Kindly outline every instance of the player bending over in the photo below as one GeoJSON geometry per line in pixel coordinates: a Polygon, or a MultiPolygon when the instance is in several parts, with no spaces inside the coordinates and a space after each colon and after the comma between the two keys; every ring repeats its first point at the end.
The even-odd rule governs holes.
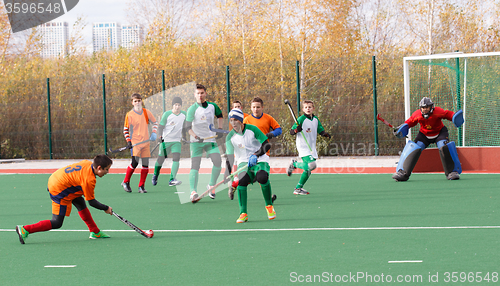
{"type": "Polygon", "coordinates": [[[181,181],[176,180],[176,176],[179,169],[181,150],[181,142],[183,135],[183,126],[186,116],[186,112],[181,111],[182,103],[182,99],[179,97],[174,97],[172,101],[172,110],[164,113],[160,121],[159,129],[157,133],[162,135],[160,136],[161,143],[159,147],[159,154],[155,166],[154,173],[152,177],[152,184],[156,186],[162,165],[167,156],[167,152],[170,152],[172,159],[172,164],[169,183],[169,186],[181,185],[181,181]]]}
{"type": "Polygon", "coordinates": [[[442,119],[446,119],[452,121],[458,129],[464,122],[462,109],[455,113],[439,107],[435,107],[431,99],[427,97],[423,97],[419,104],[419,110],[416,110],[394,133],[398,138],[402,138],[406,137],[410,128],[420,124],[419,132],[414,141],[409,140],[404,148],[397,166],[396,171],[391,177],[397,181],[407,181],[409,178],[414,167],[415,166],[422,151],[432,143],[436,143],[438,148],[445,175],[448,180],[455,180],[460,178],[459,175],[462,171],[455,144],[454,142],[449,142],[448,136],[449,136],[447,127],[442,123],[442,119]]]}
{"type": "Polygon", "coordinates": [[[62,226],[65,216],[70,216],[72,205],[76,207],[79,215],[89,228],[90,234],[90,239],[105,238],[111,237],[104,233],[98,228],[93,219],[89,210],[86,205],[85,200],[93,207],[104,211],[108,214],[112,215],[112,208],[99,202],[95,199],[94,190],[96,182],[96,176],[102,177],[108,173],[113,161],[105,155],[97,155],[93,160],[93,162],[86,160],[61,168],[56,171],[49,177],[47,189],[52,201],[52,219],[39,221],[38,223],[23,226],[21,225],[16,226],[16,231],[19,237],[21,244],[24,244],[29,234],[53,229],[57,229],[62,226]]]}
{"type": "Polygon", "coordinates": [[[239,180],[237,188],[240,210],[240,215],[236,222],[241,223],[248,221],[247,208],[247,186],[256,180],[261,186],[262,193],[265,201],[265,207],[270,220],[274,219],[276,215],[271,197],[272,192],[269,177],[270,166],[269,165],[269,157],[266,153],[271,147],[269,142],[267,136],[256,127],[249,124],[243,124],[243,112],[239,109],[234,109],[229,113],[230,123],[233,127],[233,129],[226,138],[226,150],[229,162],[232,165],[235,159],[239,169],[247,164],[249,169],[238,174],[239,180]]]}
{"type": "Polygon", "coordinates": [[[294,124],[290,132],[291,135],[296,135],[296,148],[303,162],[299,163],[293,158],[287,170],[287,175],[291,176],[293,171],[297,168],[304,170],[294,190],[293,194],[298,195],[307,195],[310,193],[302,187],[305,185],[312,172],[317,167],[316,160],[318,157],[316,147],[317,134],[327,138],[331,138],[330,134],[326,133],[318,118],[313,114],[314,108],[314,102],[309,100],[304,100],[302,104],[304,114],[297,119],[298,124],[294,124]],[[303,132],[307,141],[305,141],[303,136],[297,135],[299,132],[303,132]]]}

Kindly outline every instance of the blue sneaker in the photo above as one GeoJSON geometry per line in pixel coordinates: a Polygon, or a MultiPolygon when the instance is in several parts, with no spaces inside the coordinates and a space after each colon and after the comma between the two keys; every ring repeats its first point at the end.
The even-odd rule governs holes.
{"type": "Polygon", "coordinates": [[[152,180],[152,185],[155,186],[157,185],[158,175],[154,174],[153,173],[152,180]]]}

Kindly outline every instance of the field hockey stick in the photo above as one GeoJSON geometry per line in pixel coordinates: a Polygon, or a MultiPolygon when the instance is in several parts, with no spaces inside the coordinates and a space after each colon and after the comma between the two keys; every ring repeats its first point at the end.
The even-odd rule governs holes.
{"type": "MultiPolygon", "coordinates": [[[[130,149],[128,146],[126,146],[115,150],[109,149],[109,152],[114,153],[116,153],[121,152],[125,150],[130,149]]],[[[131,146],[131,148],[137,145],[139,145],[150,141],[149,138],[148,140],[142,141],[131,146]]]]}
{"type": "MultiPolygon", "coordinates": [[[[183,138],[181,138],[181,141],[183,144],[194,143],[198,141],[194,141],[192,142],[183,138]]],[[[216,135],[214,136],[207,137],[205,138],[200,138],[204,140],[210,139],[218,137],[216,135]]]]}
{"type": "Polygon", "coordinates": [[[209,129],[213,132],[227,134],[231,131],[220,129],[215,128],[213,124],[210,124],[209,127],[209,129]]]}
{"type": "Polygon", "coordinates": [[[152,238],[154,234],[153,230],[145,231],[142,230],[124,218],[118,214],[113,211],[112,210],[112,215],[113,215],[119,219],[121,221],[145,237],[150,238],[152,238]]]}
{"type": "MultiPolygon", "coordinates": [[[[383,122],[384,124],[393,129],[393,133],[397,132],[397,128],[396,128],[386,120],[379,115],[381,114],[377,114],[377,119],[383,122]]],[[[407,138],[407,136],[404,137],[407,138]]]]}
{"type": "Polygon", "coordinates": [[[151,150],[150,155],[154,154],[153,153],[156,149],[157,147],[158,149],[159,144],[163,142],[163,141],[159,142],[158,142],[155,147],[151,150]]]}
{"type": "MultiPolygon", "coordinates": [[[[294,112],[292,108],[289,100],[287,99],[285,99],[285,103],[288,107],[294,120],[297,125],[299,125],[296,117],[294,112]]],[[[309,144],[307,140],[303,131],[299,132],[302,134],[303,138],[305,141],[310,151],[312,152],[312,149],[309,144]]]]}
{"type": "MultiPolygon", "coordinates": [[[[170,131],[169,131],[164,135],[163,135],[159,138],[162,140],[158,142],[154,148],[150,153],[151,156],[153,153],[159,145],[160,143],[164,143],[164,142],[163,138],[168,136],[174,129],[172,129],[174,128],[170,129],[170,131]]],[[[164,153],[166,154],[165,146],[163,146],[164,148],[164,153]]],[[[163,131],[163,128],[162,129],[163,131]]]]}
{"type": "Polygon", "coordinates": [[[203,193],[195,199],[190,202],[195,203],[196,203],[200,200],[210,192],[215,189],[222,184],[227,181],[234,177],[235,175],[243,171],[249,167],[246,165],[240,168],[233,173],[227,176],[226,178],[215,185],[208,189],[203,193]]]}
{"type": "Polygon", "coordinates": [[[381,114],[377,114],[377,119],[381,121],[386,125],[394,129],[394,130],[397,129],[386,120],[379,115],[381,114]]]}

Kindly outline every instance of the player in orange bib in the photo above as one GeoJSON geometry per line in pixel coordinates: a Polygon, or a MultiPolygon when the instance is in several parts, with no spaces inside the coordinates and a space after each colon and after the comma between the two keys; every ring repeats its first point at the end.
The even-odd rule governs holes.
{"type": "Polygon", "coordinates": [[[50,195],[52,202],[52,220],[43,220],[31,225],[19,225],[15,227],[20,241],[23,245],[29,234],[53,229],[57,229],[62,226],[65,216],[69,216],[73,205],[77,208],[79,214],[82,219],[88,226],[90,233],[90,239],[103,238],[109,238],[109,235],[104,233],[97,227],[85,202],[86,199],[90,205],[111,215],[112,213],[112,208],[99,202],[95,198],[94,190],[96,182],[96,176],[102,177],[108,173],[113,161],[107,155],[97,155],[93,160],[93,162],[86,160],[61,168],[56,171],[49,177],[47,189],[50,195]]]}
{"type": "Polygon", "coordinates": [[[128,145],[131,150],[132,162],[127,168],[124,180],[121,184],[125,191],[129,193],[132,192],[130,185],[130,179],[139,163],[139,159],[142,159],[142,166],[140,174],[140,179],[138,189],[138,193],[148,193],[145,189],[145,183],[149,170],[150,146],[150,142],[145,142],[132,148],[132,145],[145,141],[155,141],[157,138],[157,133],[158,124],[152,113],[148,110],[142,107],[142,96],[136,93],[132,95],[132,101],[133,109],[126,114],[123,133],[128,145]],[[148,124],[153,123],[152,133],[149,136],[148,124]]]}

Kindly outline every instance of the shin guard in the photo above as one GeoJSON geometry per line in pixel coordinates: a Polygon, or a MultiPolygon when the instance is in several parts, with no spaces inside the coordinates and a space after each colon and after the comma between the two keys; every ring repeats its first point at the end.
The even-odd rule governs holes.
{"type": "Polygon", "coordinates": [[[439,148],[439,152],[443,167],[445,174],[448,179],[459,179],[458,174],[461,174],[462,172],[461,164],[459,160],[457,150],[454,142],[450,142],[439,148]],[[457,174],[451,174],[455,172],[457,174]]]}
{"type": "Polygon", "coordinates": [[[408,141],[403,150],[399,161],[397,167],[396,172],[393,176],[393,178],[399,181],[407,181],[410,176],[420,156],[422,149],[418,144],[412,141],[408,141]]]}

